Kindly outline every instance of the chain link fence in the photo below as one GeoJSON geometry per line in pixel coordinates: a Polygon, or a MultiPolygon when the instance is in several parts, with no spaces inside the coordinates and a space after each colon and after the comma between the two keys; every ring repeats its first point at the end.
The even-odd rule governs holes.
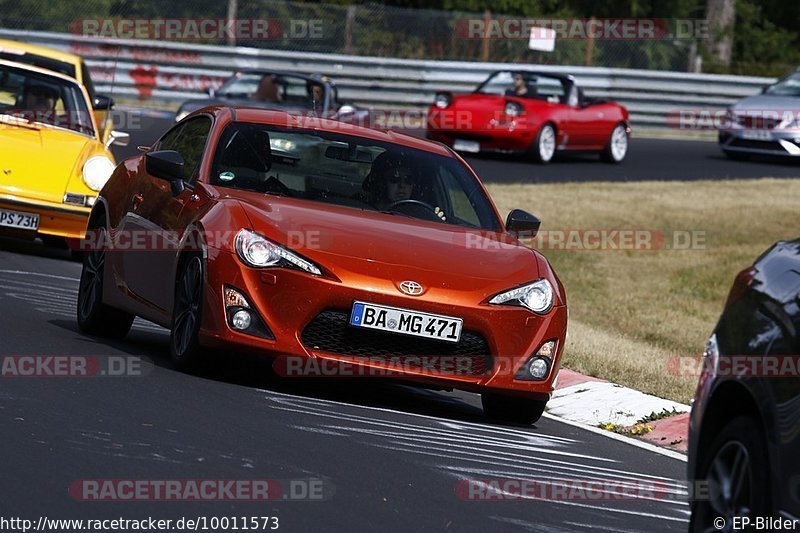
{"type": "Polygon", "coordinates": [[[269,0],[79,0],[0,0],[0,27],[10,29],[63,32],[104,37],[128,37],[139,29],[146,38],[162,37],[153,30],[164,30],[163,21],[173,23],[182,30],[167,36],[167,40],[203,44],[228,44],[265,49],[347,54],[390,58],[505,62],[552,65],[572,65],[686,71],[695,69],[697,39],[690,27],[689,37],[672,37],[671,21],[654,21],[660,30],[655,36],[634,34],[633,38],[605,32],[598,38],[592,38],[584,31],[589,24],[598,21],[574,19],[549,13],[542,25],[561,25],[566,29],[556,38],[554,51],[533,51],[528,48],[529,25],[538,21],[506,17],[498,13],[473,13],[401,8],[379,4],[340,5],[269,0]],[[241,23],[225,35],[190,31],[206,21],[225,21],[230,17],[241,23]]]}

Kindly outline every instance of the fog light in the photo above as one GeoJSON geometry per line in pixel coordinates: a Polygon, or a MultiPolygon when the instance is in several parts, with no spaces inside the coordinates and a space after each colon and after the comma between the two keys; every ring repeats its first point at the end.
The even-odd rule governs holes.
{"type": "Polygon", "coordinates": [[[531,376],[537,379],[542,379],[547,375],[549,368],[547,361],[543,358],[534,358],[530,363],[529,368],[529,372],[531,376]]]}
{"type": "Polygon", "coordinates": [[[240,330],[245,330],[249,328],[251,324],[251,316],[249,312],[245,310],[239,310],[232,316],[231,321],[233,328],[240,330]]]}

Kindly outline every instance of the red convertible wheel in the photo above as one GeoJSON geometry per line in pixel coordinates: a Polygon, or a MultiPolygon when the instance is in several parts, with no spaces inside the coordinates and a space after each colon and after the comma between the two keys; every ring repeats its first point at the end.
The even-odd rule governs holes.
{"type": "Polygon", "coordinates": [[[607,145],[601,155],[603,160],[610,163],[620,163],[625,159],[628,148],[628,135],[626,126],[623,124],[619,124],[613,129],[607,145]]]}
{"type": "Polygon", "coordinates": [[[533,145],[533,155],[536,161],[543,164],[549,163],[554,157],[556,149],[556,133],[552,124],[544,124],[540,130],[533,145]]]}

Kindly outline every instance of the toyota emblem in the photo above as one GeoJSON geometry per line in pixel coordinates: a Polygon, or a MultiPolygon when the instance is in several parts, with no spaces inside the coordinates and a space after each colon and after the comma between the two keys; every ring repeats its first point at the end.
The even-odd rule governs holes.
{"type": "Polygon", "coordinates": [[[399,284],[400,291],[408,295],[415,296],[422,294],[424,290],[422,285],[414,281],[404,281],[399,284]]]}

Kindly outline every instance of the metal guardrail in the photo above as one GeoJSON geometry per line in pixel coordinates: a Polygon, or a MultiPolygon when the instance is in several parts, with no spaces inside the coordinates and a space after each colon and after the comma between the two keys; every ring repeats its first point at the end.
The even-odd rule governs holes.
{"type": "Polygon", "coordinates": [[[629,109],[634,127],[666,128],[668,115],[687,109],[723,109],[743,97],[755,94],[765,85],[774,82],[774,78],[589,67],[547,66],[493,63],[407,60],[330,54],[306,53],[142,40],[100,39],[64,34],[0,29],[0,38],[19,40],[72,52],[85,57],[99,92],[141,101],[174,102],[201,97],[208,88],[217,86],[235,70],[243,68],[261,68],[327,74],[335,80],[342,100],[370,107],[392,108],[399,107],[420,109],[429,105],[438,90],[470,92],[494,70],[534,66],[541,71],[572,74],[589,97],[614,99],[629,109]]]}

